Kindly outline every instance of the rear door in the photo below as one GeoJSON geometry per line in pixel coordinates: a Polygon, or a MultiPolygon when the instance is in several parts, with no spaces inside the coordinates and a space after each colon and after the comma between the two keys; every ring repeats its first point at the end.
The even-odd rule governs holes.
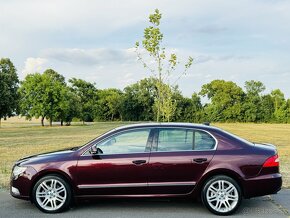
{"type": "Polygon", "coordinates": [[[149,166],[150,168],[148,184],[149,194],[185,194],[191,192],[213,157],[216,147],[216,141],[214,137],[207,132],[202,130],[182,128],[157,128],[154,135],[153,145],[149,160],[149,166]]]}

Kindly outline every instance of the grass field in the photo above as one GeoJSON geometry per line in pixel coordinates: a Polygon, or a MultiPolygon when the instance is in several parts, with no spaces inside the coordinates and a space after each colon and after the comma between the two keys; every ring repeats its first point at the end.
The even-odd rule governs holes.
{"type": "MultiPolygon", "coordinates": [[[[95,123],[88,125],[83,125],[80,123],[75,123],[71,126],[59,127],[61,126],[47,127],[41,127],[39,120],[25,121],[26,120],[15,117],[2,122],[2,126],[0,129],[0,187],[8,188],[10,175],[13,164],[19,158],[30,155],[59,149],[69,147],[81,145],[104,132],[115,127],[129,123],[113,122],[95,123]]],[[[290,124],[252,124],[230,123],[228,124],[213,124],[247,139],[254,142],[267,142],[277,145],[281,164],[281,171],[283,175],[283,186],[290,188],[290,124]]]]}

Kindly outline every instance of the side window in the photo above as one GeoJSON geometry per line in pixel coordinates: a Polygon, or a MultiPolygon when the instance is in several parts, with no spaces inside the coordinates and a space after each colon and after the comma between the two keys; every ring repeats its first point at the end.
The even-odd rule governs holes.
{"type": "Polygon", "coordinates": [[[206,132],[197,130],[195,131],[187,129],[161,129],[159,130],[158,139],[158,143],[157,150],[160,151],[180,151],[201,150],[210,150],[214,148],[216,143],[215,139],[212,136],[206,132]]]}
{"type": "Polygon", "coordinates": [[[194,150],[208,150],[213,149],[216,143],[215,139],[209,134],[205,132],[201,131],[195,131],[194,150]]]}
{"type": "Polygon", "coordinates": [[[136,130],[128,131],[112,136],[98,144],[97,145],[98,148],[102,150],[103,154],[113,154],[134,153],[140,153],[145,152],[145,150],[150,131],[150,129],[139,129],[141,130],[136,130]]]}
{"type": "Polygon", "coordinates": [[[185,129],[161,129],[159,130],[158,141],[158,151],[173,151],[192,150],[193,148],[193,131],[185,129]]]}

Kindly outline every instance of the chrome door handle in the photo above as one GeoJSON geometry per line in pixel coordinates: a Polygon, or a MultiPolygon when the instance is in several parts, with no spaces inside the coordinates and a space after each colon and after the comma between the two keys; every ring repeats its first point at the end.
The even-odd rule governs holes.
{"type": "Polygon", "coordinates": [[[146,163],[146,160],[133,160],[132,163],[136,165],[140,165],[146,163]]]}
{"type": "Polygon", "coordinates": [[[197,159],[193,159],[193,161],[199,164],[203,163],[207,161],[207,158],[195,158],[197,159]]]}

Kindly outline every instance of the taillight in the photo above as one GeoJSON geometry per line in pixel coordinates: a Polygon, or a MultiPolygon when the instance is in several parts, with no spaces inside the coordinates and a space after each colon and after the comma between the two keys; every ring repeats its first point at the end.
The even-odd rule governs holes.
{"type": "Polygon", "coordinates": [[[279,167],[279,158],[277,154],[267,159],[263,165],[263,167],[279,167]]]}

